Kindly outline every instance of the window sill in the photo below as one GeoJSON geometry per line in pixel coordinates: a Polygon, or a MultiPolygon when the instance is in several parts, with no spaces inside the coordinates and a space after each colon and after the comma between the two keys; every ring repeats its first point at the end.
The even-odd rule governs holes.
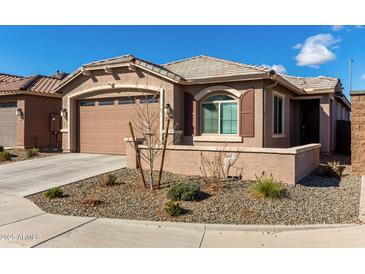
{"type": "Polygon", "coordinates": [[[274,134],[273,133],[272,138],[284,138],[287,136],[284,134],[274,134]]]}
{"type": "Polygon", "coordinates": [[[196,142],[236,142],[234,143],[242,142],[242,138],[243,137],[234,135],[235,136],[223,135],[203,135],[199,136],[193,136],[193,141],[196,142]]]}

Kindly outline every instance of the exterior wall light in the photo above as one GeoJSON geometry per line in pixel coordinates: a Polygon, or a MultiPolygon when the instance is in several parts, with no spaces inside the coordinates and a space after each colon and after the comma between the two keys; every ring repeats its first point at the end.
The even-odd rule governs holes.
{"type": "Polygon", "coordinates": [[[68,117],[67,116],[67,109],[66,108],[62,108],[60,112],[60,116],[64,118],[68,117]]]}
{"type": "Polygon", "coordinates": [[[17,116],[21,118],[23,117],[23,112],[21,108],[17,108],[15,113],[16,115],[17,116]]]}
{"type": "Polygon", "coordinates": [[[165,113],[168,117],[168,118],[172,119],[173,117],[173,110],[168,102],[167,105],[166,103],[164,110],[165,108],[165,113]]]}

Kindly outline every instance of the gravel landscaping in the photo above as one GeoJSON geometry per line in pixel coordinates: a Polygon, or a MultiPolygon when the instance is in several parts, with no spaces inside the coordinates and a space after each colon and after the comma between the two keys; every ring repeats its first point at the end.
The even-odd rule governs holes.
{"type": "Polygon", "coordinates": [[[269,200],[256,198],[251,195],[250,189],[254,182],[233,180],[222,183],[223,187],[218,188],[199,177],[190,177],[168,173],[164,173],[162,184],[162,189],[153,191],[143,188],[137,172],[133,170],[123,169],[110,173],[118,176],[117,184],[112,186],[105,186],[100,183],[100,176],[61,187],[66,197],[51,199],[46,198],[42,192],[28,197],[32,201],[45,211],[56,214],[146,220],[208,223],[247,224],[316,224],[348,223],[356,222],[359,210],[360,178],[355,176],[346,175],[339,180],[310,175],[295,186],[286,186],[285,198],[269,200]],[[202,192],[199,197],[198,201],[179,201],[180,205],[186,210],[186,214],[176,217],[171,217],[164,210],[165,203],[169,201],[166,197],[166,193],[171,186],[182,181],[192,181],[200,184],[202,192]]]}
{"type": "Polygon", "coordinates": [[[6,151],[10,153],[11,155],[11,160],[9,161],[0,161],[0,165],[20,161],[33,159],[46,157],[55,155],[59,153],[60,152],[44,152],[42,151],[37,154],[39,155],[29,158],[27,156],[26,151],[25,149],[15,148],[13,149],[7,149],[6,151]]]}

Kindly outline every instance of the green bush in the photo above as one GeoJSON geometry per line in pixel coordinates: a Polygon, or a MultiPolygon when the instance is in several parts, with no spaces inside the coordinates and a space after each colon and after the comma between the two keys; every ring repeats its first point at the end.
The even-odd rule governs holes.
{"type": "Polygon", "coordinates": [[[5,151],[0,151],[0,161],[10,161],[11,159],[11,154],[9,152],[5,151]]]}
{"type": "Polygon", "coordinates": [[[44,195],[46,197],[50,199],[58,198],[62,198],[64,195],[63,191],[60,187],[56,187],[51,189],[50,189],[45,192],[44,195]]]}
{"type": "Polygon", "coordinates": [[[30,148],[32,149],[28,149],[27,148],[26,153],[27,158],[31,158],[39,155],[39,149],[35,148],[30,148]]]}
{"type": "Polygon", "coordinates": [[[118,177],[116,175],[112,174],[105,174],[107,175],[103,175],[100,180],[100,184],[104,186],[113,186],[117,184],[118,177]]]}
{"type": "Polygon", "coordinates": [[[168,198],[175,201],[177,200],[190,201],[195,200],[197,199],[200,192],[200,187],[197,183],[187,182],[181,182],[171,187],[168,192],[167,195],[168,198]]]}
{"type": "Polygon", "coordinates": [[[165,211],[171,216],[178,216],[183,214],[184,213],[184,209],[182,208],[178,202],[174,201],[170,201],[165,204],[165,211]]]}
{"type": "Polygon", "coordinates": [[[3,152],[4,150],[4,146],[0,145],[0,152],[3,152]]]}
{"type": "Polygon", "coordinates": [[[266,198],[275,199],[280,198],[283,196],[284,188],[282,184],[274,179],[272,175],[268,176],[264,173],[263,173],[260,178],[257,178],[257,182],[253,185],[251,190],[254,196],[262,198],[266,198]]]}

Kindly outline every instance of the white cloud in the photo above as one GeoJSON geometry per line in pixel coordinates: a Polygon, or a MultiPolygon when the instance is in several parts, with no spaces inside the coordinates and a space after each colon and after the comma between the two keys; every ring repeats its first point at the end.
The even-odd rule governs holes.
{"type": "Polygon", "coordinates": [[[336,55],[330,50],[336,47],[341,40],[336,38],[331,34],[319,34],[307,38],[303,44],[299,47],[296,48],[301,50],[295,58],[298,66],[306,66],[318,68],[320,65],[336,59],[336,55]]]}
{"type": "Polygon", "coordinates": [[[279,73],[283,74],[287,72],[286,68],[282,65],[281,64],[277,64],[271,65],[272,66],[265,64],[263,64],[260,66],[271,69],[277,72],[278,73],[279,73]]]}
{"type": "Polygon", "coordinates": [[[296,49],[300,49],[302,46],[302,44],[300,43],[298,43],[291,48],[296,49]]]}
{"type": "Polygon", "coordinates": [[[365,72],[361,77],[362,80],[365,80],[365,72]]]}
{"type": "Polygon", "coordinates": [[[335,25],[331,27],[332,31],[339,31],[345,28],[345,26],[341,25],[335,25]]]}

